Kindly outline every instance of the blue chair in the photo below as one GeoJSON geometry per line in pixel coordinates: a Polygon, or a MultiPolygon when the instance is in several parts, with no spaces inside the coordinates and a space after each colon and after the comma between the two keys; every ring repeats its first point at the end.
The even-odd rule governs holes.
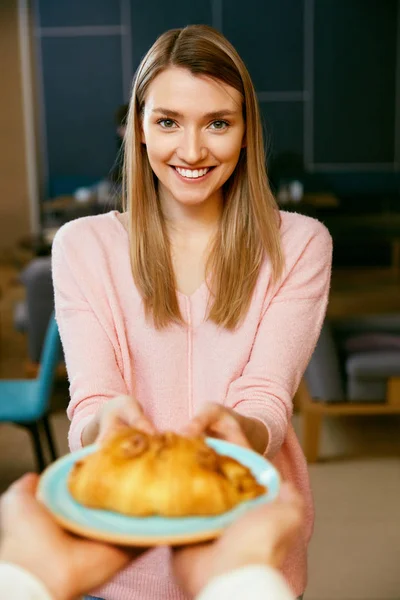
{"type": "Polygon", "coordinates": [[[39,373],[37,379],[5,380],[0,380],[0,422],[10,422],[25,427],[31,434],[39,472],[43,470],[45,466],[44,454],[41,439],[41,429],[43,428],[47,441],[51,459],[55,460],[57,456],[49,421],[48,414],[55,376],[57,366],[60,360],[61,352],[61,343],[57,325],[53,312],[48,324],[41,357],[39,373]]]}

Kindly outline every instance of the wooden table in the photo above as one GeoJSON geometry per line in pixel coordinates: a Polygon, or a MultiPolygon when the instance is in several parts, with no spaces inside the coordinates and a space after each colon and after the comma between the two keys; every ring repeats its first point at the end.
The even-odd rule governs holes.
{"type": "Polygon", "coordinates": [[[391,268],[369,269],[342,269],[333,271],[332,276],[331,288],[327,314],[330,319],[339,319],[349,317],[372,314],[380,314],[392,312],[400,312],[400,282],[394,275],[391,268]]]}
{"type": "Polygon", "coordinates": [[[340,203],[338,198],[334,194],[326,192],[324,193],[320,193],[308,193],[304,194],[301,202],[305,204],[309,204],[317,209],[332,208],[338,208],[340,203]]]}
{"type": "Polygon", "coordinates": [[[396,377],[388,380],[386,401],[381,403],[365,402],[326,402],[313,400],[309,392],[308,387],[304,379],[301,382],[296,394],[294,402],[297,404],[302,415],[303,440],[302,443],[304,453],[308,463],[315,463],[318,459],[319,444],[322,421],[323,417],[328,416],[333,417],[351,415],[360,415],[364,416],[373,415],[381,415],[400,414],[400,378],[396,377]]]}

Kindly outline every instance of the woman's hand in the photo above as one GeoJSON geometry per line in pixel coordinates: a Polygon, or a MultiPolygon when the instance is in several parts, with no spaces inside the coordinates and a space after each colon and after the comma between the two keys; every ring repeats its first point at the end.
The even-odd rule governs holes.
{"type": "Polygon", "coordinates": [[[184,434],[190,436],[208,435],[214,437],[245,447],[253,449],[263,454],[268,444],[268,431],[261,421],[241,415],[233,410],[217,403],[208,403],[189,423],[183,430],[184,434]]]}
{"type": "Polygon", "coordinates": [[[95,441],[100,442],[124,428],[129,427],[135,428],[149,434],[155,434],[156,430],[153,424],[146,416],[140,403],[131,396],[127,395],[120,395],[106,402],[100,407],[92,421],[90,421],[83,431],[82,436],[83,445],[85,446],[95,441]]]}
{"type": "Polygon", "coordinates": [[[207,435],[218,438],[246,447],[250,447],[249,442],[242,428],[241,416],[233,410],[216,403],[208,403],[189,423],[184,429],[183,434],[191,436],[207,435]]]}

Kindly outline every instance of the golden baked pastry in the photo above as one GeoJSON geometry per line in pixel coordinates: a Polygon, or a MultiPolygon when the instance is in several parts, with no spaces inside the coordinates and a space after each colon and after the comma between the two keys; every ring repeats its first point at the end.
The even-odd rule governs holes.
{"type": "Polygon", "coordinates": [[[219,455],[200,438],[187,438],[171,432],[150,436],[138,430],[127,429],[106,441],[100,449],[78,461],[71,471],[68,482],[69,491],[78,502],[88,507],[109,510],[132,516],[142,516],[159,515],[173,517],[196,515],[215,515],[225,512],[241,502],[255,498],[267,490],[256,481],[249,469],[230,457],[219,455]]]}

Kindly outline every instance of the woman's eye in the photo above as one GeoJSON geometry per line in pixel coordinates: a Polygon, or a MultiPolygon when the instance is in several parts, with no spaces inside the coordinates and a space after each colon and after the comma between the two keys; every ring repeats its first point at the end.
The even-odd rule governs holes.
{"type": "Polygon", "coordinates": [[[216,130],[222,130],[227,128],[228,126],[229,128],[229,123],[226,123],[228,122],[221,120],[217,120],[219,121],[214,121],[211,125],[212,128],[216,130]]]}
{"type": "Polygon", "coordinates": [[[163,128],[170,129],[174,127],[175,126],[175,122],[171,119],[159,119],[161,120],[157,121],[157,124],[160,124],[163,128]]]}

